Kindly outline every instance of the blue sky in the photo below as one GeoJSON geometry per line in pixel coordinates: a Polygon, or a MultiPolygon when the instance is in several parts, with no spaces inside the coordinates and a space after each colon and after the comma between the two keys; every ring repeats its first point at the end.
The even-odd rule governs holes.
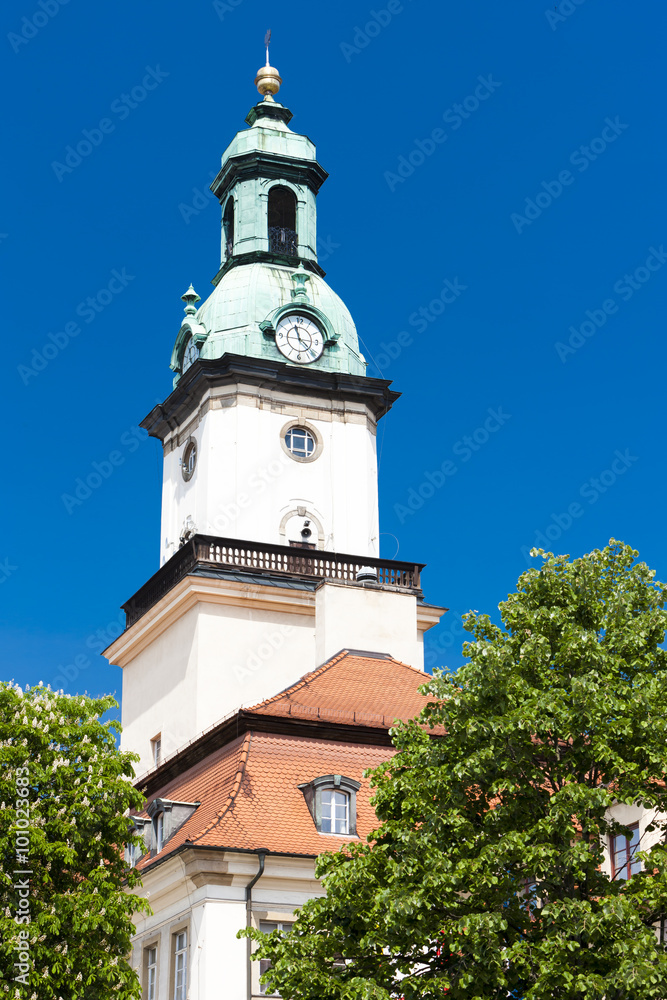
{"type": "Polygon", "coordinates": [[[376,6],[350,0],[298,10],[257,0],[90,4],[75,0],[10,0],[2,7],[2,66],[7,154],[1,168],[5,196],[0,231],[6,321],[3,376],[7,437],[0,570],[2,676],[24,683],[53,682],[66,667],[68,691],[120,692],[120,673],[98,655],[120,627],[119,607],[158,567],[161,458],[158,445],[138,432],[138,422],[170,389],[169,359],[189,281],[204,296],[219,261],[219,207],[204,195],[225,148],[257,97],[253,85],[266,28],[273,29],[272,60],[285,79],[280,98],[294,113],[292,127],[311,136],[330,177],[317,198],[321,259],[329,281],[352,310],[368,358],[404,395],[384,421],[379,440],[382,554],[426,562],[426,598],[452,609],[429,639],[429,666],[461,663],[460,615],[471,607],[493,614],[529,561],[525,552],[543,537],[554,550],[579,555],[616,537],[633,544],[664,580],[667,575],[667,543],[662,523],[666,477],[664,435],[664,307],[667,273],[662,78],[665,7],[655,0],[631,7],[616,0],[565,0],[560,4],[378,2],[376,6]],[[113,452],[118,453],[110,474],[76,507],[62,499],[113,452]],[[67,151],[85,140],[80,162],[67,151]]]}

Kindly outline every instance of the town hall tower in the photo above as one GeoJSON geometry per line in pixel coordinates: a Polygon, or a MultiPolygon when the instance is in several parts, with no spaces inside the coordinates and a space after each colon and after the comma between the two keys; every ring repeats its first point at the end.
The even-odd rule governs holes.
{"type": "Polygon", "coordinates": [[[142,421],[142,426],[162,443],[164,453],[160,569],[125,605],[127,629],[106,652],[110,661],[123,667],[123,747],[140,754],[142,774],[240,707],[272,696],[344,648],[381,650],[421,670],[423,632],[437,622],[442,611],[423,603],[419,564],[379,559],[377,424],[399,396],[387,381],[367,376],[354,321],[342,300],[330,287],[316,258],[316,198],[327,175],[309,138],[290,129],[291,112],[274,98],[282,81],[268,62],[255,79],[261,97],[224,153],[211,189],[220,202],[222,222],[221,260],[210,295],[203,302],[191,285],[182,297],[186,309],[172,350],[173,392],[142,421]]]}

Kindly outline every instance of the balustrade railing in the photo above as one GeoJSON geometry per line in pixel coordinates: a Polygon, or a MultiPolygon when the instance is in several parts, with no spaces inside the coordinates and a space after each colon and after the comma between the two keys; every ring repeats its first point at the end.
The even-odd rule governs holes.
{"type": "Polygon", "coordinates": [[[268,233],[269,251],[284,254],[290,256],[298,256],[298,240],[296,231],[283,227],[268,227],[268,233]]]}
{"type": "Polygon", "coordinates": [[[197,570],[216,567],[260,575],[311,580],[330,580],[353,585],[372,583],[420,593],[420,573],[424,565],[405,562],[331,553],[326,551],[244,541],[195,534],[124,606],[128,628],[185,577],[197,570]]]}

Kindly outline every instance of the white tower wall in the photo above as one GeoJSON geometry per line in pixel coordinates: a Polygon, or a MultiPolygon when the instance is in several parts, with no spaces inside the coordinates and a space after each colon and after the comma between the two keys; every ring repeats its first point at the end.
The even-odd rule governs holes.
{"type": "Polygon", "coordinates": [[[305,519],[310,519],[311,539],[318,549],[376,557],[379,553],[376,436],[376,423],[365,404],[304,398],[295,399],[274,390],[270,393],[257,387],[233,385],[207,393],[193,418],[170,434],[164,443],[161,564],[177,552],[186,522],[194,524],[198,533],[284,545],[300,540],[305,519]],[[287,430],[292,423],[308,429],[318,445],[313,459],[306,461],[291,457],[283,441],[287,430]],[[184,481],[181,464],[189,440],[195,439],[198,458],[192,479],[184,481]]]}

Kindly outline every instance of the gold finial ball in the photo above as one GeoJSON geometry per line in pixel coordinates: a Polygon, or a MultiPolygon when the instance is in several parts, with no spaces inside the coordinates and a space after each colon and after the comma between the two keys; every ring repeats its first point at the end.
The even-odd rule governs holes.
{"type": "Polygon", "coordinates": [[[273,100],[273,96],[279,91],[282,80],[276,68],[270,66],[267,61],[267,65],[260,68],[254,81],[258,91],[265,100],[273,100]]]}

